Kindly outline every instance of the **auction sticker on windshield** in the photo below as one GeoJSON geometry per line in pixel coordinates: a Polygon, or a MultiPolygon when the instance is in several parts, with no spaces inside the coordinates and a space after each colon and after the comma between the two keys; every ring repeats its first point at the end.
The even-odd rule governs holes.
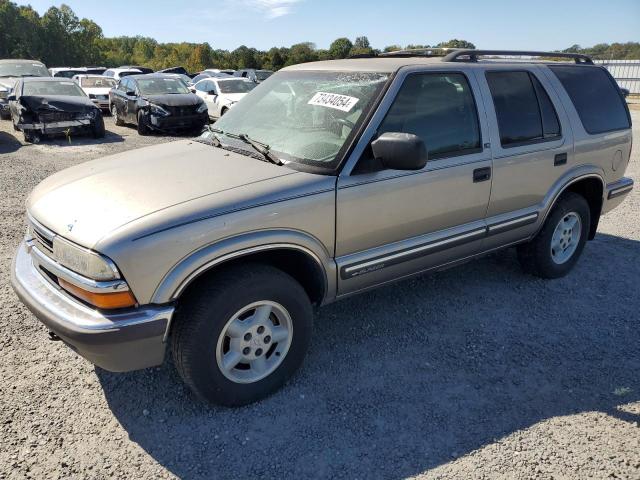
{"type": "Polygon", "coordinates": [[[331,93],[321,92],[317,92],[308,103],[310,105],[316,105],[348,112],[356,105],[359,99],[354,97],[331,93]]]}

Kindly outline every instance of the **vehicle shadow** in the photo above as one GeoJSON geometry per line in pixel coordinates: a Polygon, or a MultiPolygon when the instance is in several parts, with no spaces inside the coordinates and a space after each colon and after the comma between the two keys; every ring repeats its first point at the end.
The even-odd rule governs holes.
{"type": "MultiPolygon", "coordinates": [[[[51,135],[46,135],[42,137],[38,143],[45,145],[53,145],[61,147],[99,145],[124,142],[124,138],[119,134],[106,129],[105,136],[102,138],[95,138],[89,134],[73,134],[68,137],[63,134],[51,135]]],[[[20,135],[23,135],[19,132],[16,132],[20,135]]]]}
{"type": "Polygon", "coordinates": [[[0,131],[0,154],[16,152],[22,145],[20,141],[13,135],[9,134],[10,133],[0,131]]]}
{"type": "Polygon", "coordinates": [[[328,306],[318,313],[312,348],[303,369],[288,386],[263,402],[238,409],[208,407],[193,397],[182,384],[169,362],[158,369],[116,375],[96,368],[109,407],[130,436],[158,462],[180,478],[328,478],[403,478],[421,473],[551,417],[598,410],[627,422],[640,422],[640,416],[620,410],[620,406],[640,400],[640,330],[637,322],[640,303],[640,242],[602,234],[588,245],[574,272],[561,280],[547,281],[523,275],[511,249],[451,270],[409,280],[328,306]]]}

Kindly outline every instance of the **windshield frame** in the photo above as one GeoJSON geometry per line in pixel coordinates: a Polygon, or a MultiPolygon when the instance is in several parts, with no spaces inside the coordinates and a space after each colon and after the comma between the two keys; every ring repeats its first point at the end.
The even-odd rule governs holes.
{"type": "Polygon", "coordinates": [[[111,89],[117,86],[117,81],[113,77],[95,76],[91,76],[87,77],[79,77],[77,82],[81,88],[107,88],[111,89]],[[107,83],[111,82],[112,84],[108,86],[104,86],[86,85],[84,81],[92,80],[96,80],[101,79],[107,83]]]}
{"type": "MultiPolygon", "coordinates": [[[[301,76],[305,74],[326,74],[331,73],[335,74],[354,73],[387,75],[387,77],[378,93],[370,99],[370,103],[358,120],[331,162],[326,163],[306,159],[302,161],[298,159],[294,160],[284,152],[273,150],[284,162],[285,166],[295,170],[311,173],[334,176],[338,176],[363,133],[366,129],[388,91],[396,76],[396,71],[377,71],[355,70],[348,72],[337,69],[311,69],[307,70],[283,70],[275,73],[255,88],[249,94],[263,90],[273,83],[272,79],[277,79],[279,73],[292,73],[301,76]]],[[[241,141],[235,140],[230,146],[249,152],[249,148],[244,147],[241,141]]],[[[252,157],[253,152],[247,154],[252,157]]],[[[234,133],[245,133],[243,132],[230,132],[234,133]]]]}
{"type": "Polygon", "coordinates": [[[162,76],[152,77],[150,76],[147,78],[140,77],[135,79],[136,88],[139,94],[143,96],[155,96],[159,95],[182,94],[190,94],[191,92],[189,88],[185,82],[181,78],[177,77],[166,77],[162,76]],[[173,81],[177,82],[181,86],[185,88],[185,92],[170,92],[154,93],[144,92],[142,87],[141,82],[148,82],[150,81],[173,81]]]}
{"type": "Polygon", "coordinates": [[[219,93],[224,95],[247,94],[251,92],[257,85],[253,82],[250,81],[243,78],[210,78],[209,80],[214,82],[216,86],[219,93]],[[240,91],[226,92],[220,87],[226,84],[230,85],[237,84],[247,84],[250,88],[245,91],[240,91]]]}
{"type": "MultiPolygon", "coordinates": [[[[36,97],[40,96],[44,97],[53,96],[60,96],[81,97],[88,98],[88,96],[80,86],[76,82],[71,79],[63,78],[58,79],[60,80],[47,80],[41,81],[23,82],[21,87],[20,96],[29,97],[35,96],[36,97]],[[59,84],[63,83],[66,84],[71,83],[76,89],[79,93],[79,95],[68,95],[53,93],[48,93],[43,95],[35,93],[29,93],[25,94],[25,87],[34,83],[59,84]]],[[[52,77],[57,79],[59,77],[52,77]]]]}
{"type": "MultiPolygon", "coordinates": [[[[14,68],[17,66],[21,66],[28,65],[26,66],[36,67],[40,71],[37,73],[47,73],[44,75],[36,75],[33,73],[28,74],[27,77],[39,77],[48,78],[52,77],[45,65],[36,61],[31,62],[6,62],[0,63],[0,70],[2,70],[2,67],[7,65],[14,68]]],[[[7,75],[1,72],[0,73],[0,78],[24,78],[24,75],[19,75],[15,74],[7,75]]]]}

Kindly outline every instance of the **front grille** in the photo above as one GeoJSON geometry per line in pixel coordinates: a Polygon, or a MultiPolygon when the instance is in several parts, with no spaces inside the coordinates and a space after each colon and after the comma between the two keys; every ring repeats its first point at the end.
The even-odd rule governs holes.
{"type": "Polygon", "coordinates": [[[41,229],[33,223],[31,223],[30,228],[37,247],[44,253],[50,256],[53,255],[53,239],[51,234],[41,229]]]}
{"type": "Polygon", "coordinates": [[[199,105],[194,106],[180,107],[162,107],[166,110],[172,115],[179,116],[184,116],[193,115],[197,113],[196,111],[199,105]]]}
{"type": "Polygon", "coordinates": [[[47,123],[52,122],[69,121],[73,120],[79,115],[75,113],[63,112],[54,112],[48,113],[39,114],[39,118],[42,122],[47,123]]]}

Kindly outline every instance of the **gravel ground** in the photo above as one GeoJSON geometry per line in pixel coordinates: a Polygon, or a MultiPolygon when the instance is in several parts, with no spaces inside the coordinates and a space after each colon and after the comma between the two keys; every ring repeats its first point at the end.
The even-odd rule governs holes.
{"type": "MultiPolygon", "coordinates": [[[[126,374],[113,374],[95,368],[58,342],[48,342],[45,328],[20,304],[9,285],[11,257],[24,231],[24,199],[39,181],[57,170],[103,155],[168,140],[159,136],[140,138],[133,129],[116,127],[107,117],[108,138],[98,144],[92,139],[55,140],[33,146],[18,141],[8,121],[0,122],[0,379],[0,478],[350,478],[640,478],[640,224],[640,189],[636,189],[623,205],[602,220],[596,240],[588,244],[574,272],[562,280],[544,281],[522,274],[511,249],[458,268],[404,282],[329,306],[318,312],[312,349],[302,370],[286,388],[261,403],[239,409],[210,408],[197,401],[181,383],[169,361],[160,368],[126,374]]],[[[629,174],[640,184],[639,144],[637,139],[629,174]]],[[[640,126],[640,110],[633,110],[634,122],[640,126]]]]}

